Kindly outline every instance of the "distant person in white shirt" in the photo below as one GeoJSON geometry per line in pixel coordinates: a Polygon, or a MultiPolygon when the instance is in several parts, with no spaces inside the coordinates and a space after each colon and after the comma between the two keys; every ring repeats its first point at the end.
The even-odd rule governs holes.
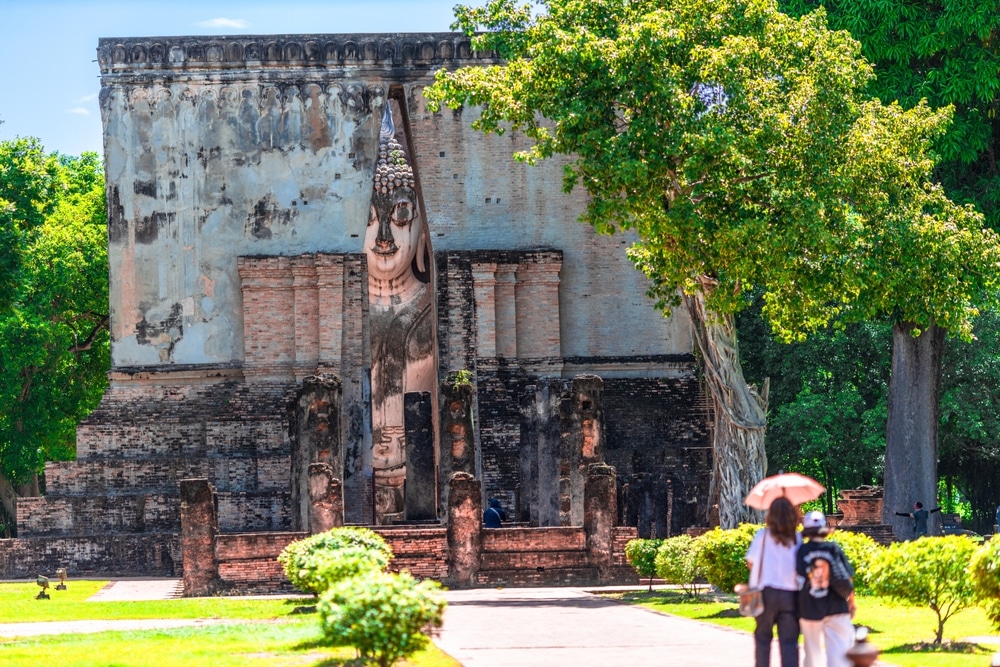
{"type": "Polygon", "coordinates": [[[781,667],[797,667],[799,662],[798,642],[799,628],[796,605],[799,586],[796,568],[796,555],[801,539],[797,532],[800,516],[796,507],[783,497],[772,502],[766,514],[765,527],[757,532],[746,554],[746,560],[751,572],[749,586],[763,588],[764,611],[756,619],[755,642],[755,667],[769,667],[773,629],[777,626],[781,667]],[[760,568],[754,568],[759,560],[760,568]]]}

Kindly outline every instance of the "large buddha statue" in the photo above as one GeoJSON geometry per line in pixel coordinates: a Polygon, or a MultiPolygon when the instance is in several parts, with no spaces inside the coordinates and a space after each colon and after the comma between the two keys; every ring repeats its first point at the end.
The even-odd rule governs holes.
{"type": "Polygon", "coordinates": [[[397,139],[389,100],[380,129],[378,160],[364,247],[367,257],[370,319],[373,465],[376,523],[387,523],[403,518],[406,471],[406,441],[404,429],[404,394],[411,392],[434,392],[436,381],[433,341],[429,243],[416,194],[416,181],[403,144],[397,139]]]}

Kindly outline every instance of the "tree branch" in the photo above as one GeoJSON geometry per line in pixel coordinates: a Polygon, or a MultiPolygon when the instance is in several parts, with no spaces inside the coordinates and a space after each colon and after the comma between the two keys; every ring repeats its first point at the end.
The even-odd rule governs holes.
{"type": "Polygon", "coordinates": [[[104,316],[99,323],[95,325],[87,337],[82,343],[78,343],[70,347],[69,351],[74,353],[91,349],[93,342],[100,331],[108,328],[109,318],[108,316],[104,316]]]}

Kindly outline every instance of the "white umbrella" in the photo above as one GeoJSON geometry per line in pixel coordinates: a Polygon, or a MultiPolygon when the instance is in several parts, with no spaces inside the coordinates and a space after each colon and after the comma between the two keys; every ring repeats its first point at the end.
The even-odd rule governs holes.
{"type": "Polygon", "coordinates": [[[817,499],[826,489],[813,478],[796,473],[784,473],[765,478],[753,487],[745,499],[744,504],[754,509],[763,510],[768,509],[773,501],[780,497],[784,497],[794,505],[817,499]]]}

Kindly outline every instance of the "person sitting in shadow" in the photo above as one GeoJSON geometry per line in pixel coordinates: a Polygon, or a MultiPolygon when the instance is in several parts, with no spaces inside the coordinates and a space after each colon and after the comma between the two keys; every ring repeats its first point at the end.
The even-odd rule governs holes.
{"type": "Polygon", "coordinates": [[[499,499],[491,497],[488,508],[484,512],[484,528],[500,528],[502,524],[507,518],[505,512],[500,503],[499,499]]]}

